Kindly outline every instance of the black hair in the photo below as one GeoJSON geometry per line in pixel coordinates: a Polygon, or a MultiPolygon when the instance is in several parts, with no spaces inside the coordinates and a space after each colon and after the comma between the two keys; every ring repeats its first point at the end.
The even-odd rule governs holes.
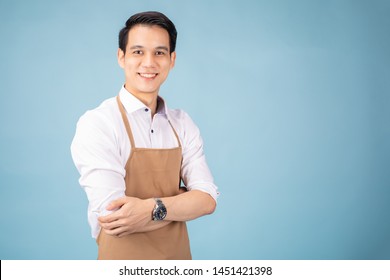
{"type": "Polygon", "coordinates": [[[177,31],[174,24],[168,17],[163,14],[159,12],[153,11],[149,11],[147,12],[143,12],[135,14],[129,18],[126,22],[125,27],[122,28],[119,33],[119,48],[126,54],[126,49],[128,38],[128,34],[131,28],[139,24],[152,26],[156,25],[164,29],[168,32],[169,36],[170,44],[170,53],[175,51],[177,35],[177,31]]]}

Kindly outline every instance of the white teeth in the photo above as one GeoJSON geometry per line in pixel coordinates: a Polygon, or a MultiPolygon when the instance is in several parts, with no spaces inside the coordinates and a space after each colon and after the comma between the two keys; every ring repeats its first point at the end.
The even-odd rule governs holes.
{"type": "Polygon", "coordinates": [[[146,78],[152,78],[156,76],[157,74],[142,73],[139,73],[140,76],[146,78]]]}

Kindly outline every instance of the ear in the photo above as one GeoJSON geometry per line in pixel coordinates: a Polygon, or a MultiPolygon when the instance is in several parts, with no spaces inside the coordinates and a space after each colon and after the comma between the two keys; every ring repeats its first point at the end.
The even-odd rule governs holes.
{"type": "Polygon", "coordinates": [[[119,47],[117,53],[117,58],[119,66],[122,68],[124,68],[125,63],[124,62],[125,58],[125,54],[119,47]]]}
{"type": "Polygon", "coordinates": [[[170,56],[171,61],[170,64],[170,69],[172,69],[175,65],[176,56],[176,52],[172,52],[170,56]]]}

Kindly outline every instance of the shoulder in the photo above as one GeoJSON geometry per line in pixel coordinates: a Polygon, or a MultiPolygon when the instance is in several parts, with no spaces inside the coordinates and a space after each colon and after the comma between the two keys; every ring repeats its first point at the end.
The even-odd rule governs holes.
{"type": "Polygon", "coordinates": [[[104,101],[96,108],[86,111],[78,120],[75,134],[71,144],[71,151],[73,159],[79,165],[87,164],[92,166],[110,164],[114,160],[120,157],[118,153],[120,146],[118,145],[120,137],[120,128],[117,114],[121,115],[115,111],[118,111],[115,98],[111,98],[104,101]]]}
{"type": "Polygon", "coordinates": [[[77,123],[76,134],[86,141],[103,141],[103,139],[109,139],[113,140],[117,138],[120,128],[119,126],[121,117],[117,105],[115,97],[108,99],[104,101],[97,107],[93,109],[86,111],[79,119],[77,123]]]}
{"type": "Polygon", "coordinates": [[[179,128],[184,130],[191,129],[198,129],[197,125],[195,123],[188,113],[181,109],[169,109],[169,116],[168,116],[172,123],[177,125],[179,128]]]}
{"type": "Polygon", "coordinates": [[[115,122],[119,114],[119,110],[115,110],[117,109],[116,97],[112,97],[103,101],[99,106],[93,109],[87,111],[80,117],[78,122],[78,126],[95,126],[95,127],[111,125],[112,127],[112,123],[115,122]]]}
{"type": "Polygon", "coordinates": [[[169,118],[173,126],[176,130],[182,143],[184,149],[186,150],[194,146],[198,147],[202,145],[202,140],[199,128],[198,127],[188,113],[183,110],[179,109],[169,110],[169,118]]]}

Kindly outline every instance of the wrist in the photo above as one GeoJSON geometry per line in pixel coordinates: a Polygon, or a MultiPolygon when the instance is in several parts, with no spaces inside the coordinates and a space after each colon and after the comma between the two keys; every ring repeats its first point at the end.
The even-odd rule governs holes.
{"type": "Polygon", "coordinates": [[[155,202],[154,198],[149,198],[144,200],[145,206],[145,211],[147,214],[149,218],[150,216],[151,210],[152,212],[154,208],[156,203],[155,202]]]}

